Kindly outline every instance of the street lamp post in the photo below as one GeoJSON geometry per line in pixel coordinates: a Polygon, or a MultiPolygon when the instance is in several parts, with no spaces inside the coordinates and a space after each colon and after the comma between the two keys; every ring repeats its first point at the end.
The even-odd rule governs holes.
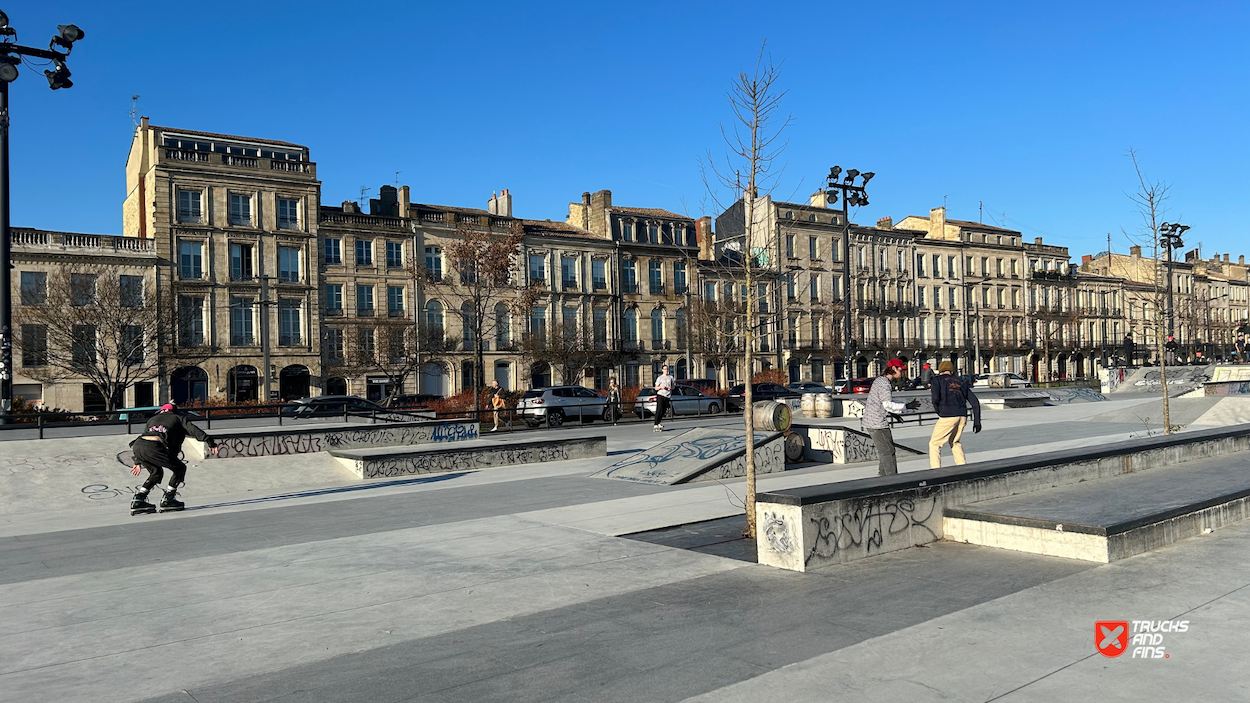
{"type": "Polygon", "coordinates": [[[1163,222],[1159,228],[1159,237],[1167,253],[1166,267],[1167,273],[1167,337],[1174,337],[1174,299],[1173,266],[1174,252],[1184,246],[1181,235],[1191,227],[1184,224],[1163,222]]]}
{"type": "Polygon", "coordinates": [[[0,422],[8,422],[7,416],[12,409],[14,372],[12,352],[11,259],[9,164],[9,130],[10,122],[9,99],[9,84],[19,77],[18,67],[25,56],[51,61],[55,68],[43,71],[52,90],[73,87],[65,61],[72,49],[73,43],[83,38],[84,32],[75,25],[58,25],[58,34],[51,39],[48,50],[16,45],[17,32],[9,24],[8,16],[0,10],[0,422]]]}
{"type": "Polygon", "coordinates": [[[849,206],[865,206],[869,204],[865,188],[869,182],[876,174],[872,172],[862,173],[855,169],[850,169],[843,174],[842,167],[834,165],[830,170],[827,180],[826,197],[830,204],[837,202],[841,194],[841,211],[843,218],[842,247],[843,251],[843,280],[844,370],[845,378],[849,380],[853,378],[851,365],[855,346],[852,336],[852,325],[851,266],[849,206]],[[857,178],[861,179],[859,185],[854,184],[857,178]]]}

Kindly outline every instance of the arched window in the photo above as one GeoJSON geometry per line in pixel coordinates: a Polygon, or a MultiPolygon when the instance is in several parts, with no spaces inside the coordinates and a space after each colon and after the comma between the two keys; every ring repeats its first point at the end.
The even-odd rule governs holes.
{"type": "Polygon", "coordinates": [[[433,339],[441,339],[444,335],[444,313],[442,304],[435,300],[427,302],[426,311],[426,325],[429,336],[433,339]]]}
{"type": "Polygon", "coordinates": [[[655,308],[651,313],[651,336],[653,344],[653,348],[661,348],[664,337],[663,322],[663,310],[660,308],[655,308]]]}
{"type": "Polygon", "coordinates": [[[500,303],[495,306],[494,313],[495,337],[497,349],[505,349],[509,347],[511,343],[511,325],[510,312],[506,304],[500,303]]]}
{"type": "Polygon", "coordinates": [[[623,341],[630,343],[637,343],[637,311],[633,308],[628,308],[624,311],[623,318],[623,327],[622,331],[623,341]]]}

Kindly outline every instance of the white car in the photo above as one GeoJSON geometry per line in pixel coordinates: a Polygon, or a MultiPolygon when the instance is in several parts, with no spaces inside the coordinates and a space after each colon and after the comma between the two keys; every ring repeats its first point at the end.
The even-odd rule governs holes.
{"type": "Polygon", "coordinates": [[[558,386],[532,389],[526,391],[517,404],[517,414],[531,427],[536,427],[544,423],[553,427],[561,426],[567,418],[576,418],[584,422],[592,422],[599,418],[606,422],[612,419],[607,399],[591,390],[580,386],[558,386]]]}
{"type": "Polygon", "coordinates": [[[1006,372],[997,372],[978,376],[973,385],[975,388],[1032,388],[1031,382],[1018,374],[1006,372]]]}

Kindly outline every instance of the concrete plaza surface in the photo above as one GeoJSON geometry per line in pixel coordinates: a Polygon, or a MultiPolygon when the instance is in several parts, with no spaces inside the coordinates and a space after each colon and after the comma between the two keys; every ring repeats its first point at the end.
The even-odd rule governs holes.
{"type": "MultiPolygon", "coordinates": [[[[599,426],[561,432],[609,435],[609,457],[363,483],[310,455],[193,463],[186,513],[130,518],[123,498],[80,498],[37,511],[27,497],[57,495],[59,469],[53,457],[66,456],[72,492],[93,455],[90,444],[6,442],[8,476],[0,476],[0,498],[16,500],[0,514],[0,701],[597,701],[876,700],[881,701],[1250,700],[1244,653],[1250,618],[1250,524],[1242,523],[1107,566],[944,542],[803,574],[752,564],[750,544],[734,537],[742,481],[659,487],[589,477],[624,454],[661,441],[646,428],[599,426]],[[1105,658],[1095,652],[1094,621],[1189,619],[1189,632],[1167,636],[1168,659],[1105,658]]],[[[970,461],[1107,442],[1143,432],[1141,426],[1096,417],[1148,401],[1127,400],[987,413],[984,433],[966,436],[970,461]]],[[[808,467],[759,481],[763,491],[874,475],[874,465],[808,467]]],[[[898,430],[898,442],[923,448],[929,427],[898,430]]],[[[125,484],[124,467],[94,466],[125,484]]],[[[901,463],[903,471],[928,467],[922,457],[901,463]]],[[[678,421],[669,427],[707,426],[708,421],[678,421]]],[[[100,441],[99,458],[119,450],[100,441]]]]}

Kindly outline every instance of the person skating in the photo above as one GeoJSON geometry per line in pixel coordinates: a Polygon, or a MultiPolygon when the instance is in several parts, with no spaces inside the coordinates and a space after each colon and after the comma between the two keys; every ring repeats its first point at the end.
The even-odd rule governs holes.
{"type": "Polygon", "coordinates": [[[181,510],[186,506],[177,498],[177,488],[184,483],[187,466],[180,459],[183,441],[187,435],[206,443],[215,456],[219,452],[214,439],[180,413],[172,402],[162,406],[159,412],[151,417],[139,437],[131,443],[135,464],[131,470],[132,475],[138,476],[144,468],[150,473],[148,477],[133,497],[131,505],[131,515],[181,510]],[[171,470],[171,478],[158,507],[148,502],[147,497],[152,488],[160,485],[165,467],[171,470]]]}
{"type": "Polygon", "coordinates": [[[879,458],[879,475],[897,475],[897,465],[896,452],[890,427],[889,416],[920,407],[920,403],[917,399],[906,404],[893,402],[891,391],[894,380],[900,377],[905,366],[904,362],[898,359],[891,359],[887,364],[884,374],[874,379],[867,397],[864,403],[863,426],[873,439],[879,458]]]}
{"type": "Polygon", "coordinates": [[[930,391],[933,406],[939,417],[934,427],[929,443],[929,460],[931,468],[941,468],[941,446],[950,443],[956,466],[967,463],[960,440],[966,423],[967,407],[971,403],[974,421],[973,428],[975,434],[982,430],[979,401],[973,392],[970,382],[953,374],[954,367],[951,361],[943,361],[939,366],[939,375],[935,377],[930,391]]]}
{"type": "Polygon", "coordinates": [[[669,374],[669,367],[666,363],[662,368],[662,373],[654,380],[654,388],[656,392],[656,407],[653,431],[664,431],[662,421],[671,406],[671,395],[675,385],[675,378],[669,374]]]}

